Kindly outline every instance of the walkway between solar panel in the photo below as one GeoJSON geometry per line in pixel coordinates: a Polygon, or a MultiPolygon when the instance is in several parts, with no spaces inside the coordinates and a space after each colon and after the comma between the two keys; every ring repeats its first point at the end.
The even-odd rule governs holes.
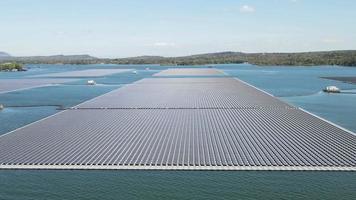
{"type": "Polygon", "coordinates": [[[222,72],[212,69],[171,69],[155,75],[159,77],[161,73],[166,78],[148,78],[123,87],[45,119],[19,129],[0,137],[0,168],[7,169],[138,169],[189,170],[356,170],[356,137],[353,133],[286,103],[239,80],[227,77],[204,77],[208,75],[215,75],[222,72]],[[176,76],[179,74],[197,76],[201,75],[205,78],[169,78],[170,74],[176,76]]]}

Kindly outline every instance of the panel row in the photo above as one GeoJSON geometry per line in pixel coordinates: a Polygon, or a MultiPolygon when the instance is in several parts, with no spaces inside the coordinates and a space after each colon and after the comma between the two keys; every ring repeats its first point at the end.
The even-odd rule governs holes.
{"type": "Polygon", "coordinates": [[[154,76],[210,76],[219,75],[223,75],[225,74],[221,71],[216,69],[210,68],[174,68],[170,69],[164,70],[158,73],[154,74],[154,76]]]}
{"type": "Polygon", "coordinates": [[[69,71],[63,72],[46,74],[36,75],[32,76],[34,77],[98,77],[110,75],[118,73],[122,73],[130,71],[132,71],[132,69],[89,69],[85,70],[69,71]]]}
{"type": "Polygon", "coordinates": [[[155,109],[125,109],[123,110],[69,110],[6,135],[0,137],[0,161],[2,165],[13,164],[56,165],[97,165],[182,166],[307,166],[356,167],[356,136],[304,112],[297,109],[277,109],[273,110],[249,109],[176,109],[169,110],[155,109]]]}
{"type": "Polygon", "coordinates": [[[134,84],[125,86],[93,100],[77,106],[77,108],[206,108],[204,109],[213,108],[291,108],[293,107],[278,99],[260,91],[242,82],[232,78],[158,78],[154,79],[144,79],[134,84]]]}
{"type": "Polygon", "coordinates": [[[41,87],[52,84],[60,84],[75,81],[78,79],[3,79],[1,80],[0,81],[0,93],[11,92],[11,91],[20,90],[38,87],[41,87]]]}

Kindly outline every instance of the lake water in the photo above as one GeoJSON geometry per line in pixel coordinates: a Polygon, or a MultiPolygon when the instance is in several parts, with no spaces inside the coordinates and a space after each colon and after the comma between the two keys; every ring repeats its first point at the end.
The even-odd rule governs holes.
{"type": "MultiPolygon", "coordinates": [[[[0,172],[0,199],[124,199],[348,199],[356,199],[356,173],[352,172],[257,172],[239,171],[233,172],[195,171],[68,171],[4,170],[0,172]]],[[[356,76],[356,68],[327,66],[317,67],[260,67],[244,64],[238,65],[214,65],[228,75],[236,77],[260,88],[292,104],[303,108],[346,128],[356,132],[356,85],[349,84],[319,78],[326,76],[356,76]],[[327,85],[336,85],[342,89],[342,94],[326,94],[320,91],[327,85]]],[[[99,84],[93,87],[85,85],[87,79],[64,84],[0,94],[0,103],[5,105],[6,109],[0,112],[0,135],[27,124],[58,112],[58,109],[73,106],[127,84],[152,75],[167,67],[150,65],[138,66],[96,65],[28,65],[29,71],[16,73],[0,73],[0,79],[7,79],[27,77],[33,75],[82,69],[101,68],[127,68],[136,69],[138,73],[134,74],[130,72],[93,79],[99,84]]]]}

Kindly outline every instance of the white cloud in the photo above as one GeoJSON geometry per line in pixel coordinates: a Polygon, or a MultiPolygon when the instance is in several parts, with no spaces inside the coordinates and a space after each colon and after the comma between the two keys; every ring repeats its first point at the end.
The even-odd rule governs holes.
{"type": "Polygon", "coordinates": [[[250,13],[255,12],[255,8],[252,6],[248,5],[244,5],[240,7],[240,12],[245,13],[250,13]]]}
{"type": "Polygon", "coordinates": [[[177,45],[175,43],[167,42],[157,42],[153,44],[153,46],[160,47],[172,47],[177,45]]]}

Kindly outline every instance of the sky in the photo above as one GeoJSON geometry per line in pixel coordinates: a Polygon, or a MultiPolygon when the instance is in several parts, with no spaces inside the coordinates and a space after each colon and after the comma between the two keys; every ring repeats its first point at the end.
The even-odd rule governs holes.
{"type": "Polygon", "coordinates": [[[290,52],[356,49],[356,0],[175,0],[64,0],[0,0],[0,51],[4,51],[14,56],[54,55],[63,54],[88,54],[99,57],[117,58],[146,55],[179,56],[202,53],[226,51],[253,52],[290,52]]]}

